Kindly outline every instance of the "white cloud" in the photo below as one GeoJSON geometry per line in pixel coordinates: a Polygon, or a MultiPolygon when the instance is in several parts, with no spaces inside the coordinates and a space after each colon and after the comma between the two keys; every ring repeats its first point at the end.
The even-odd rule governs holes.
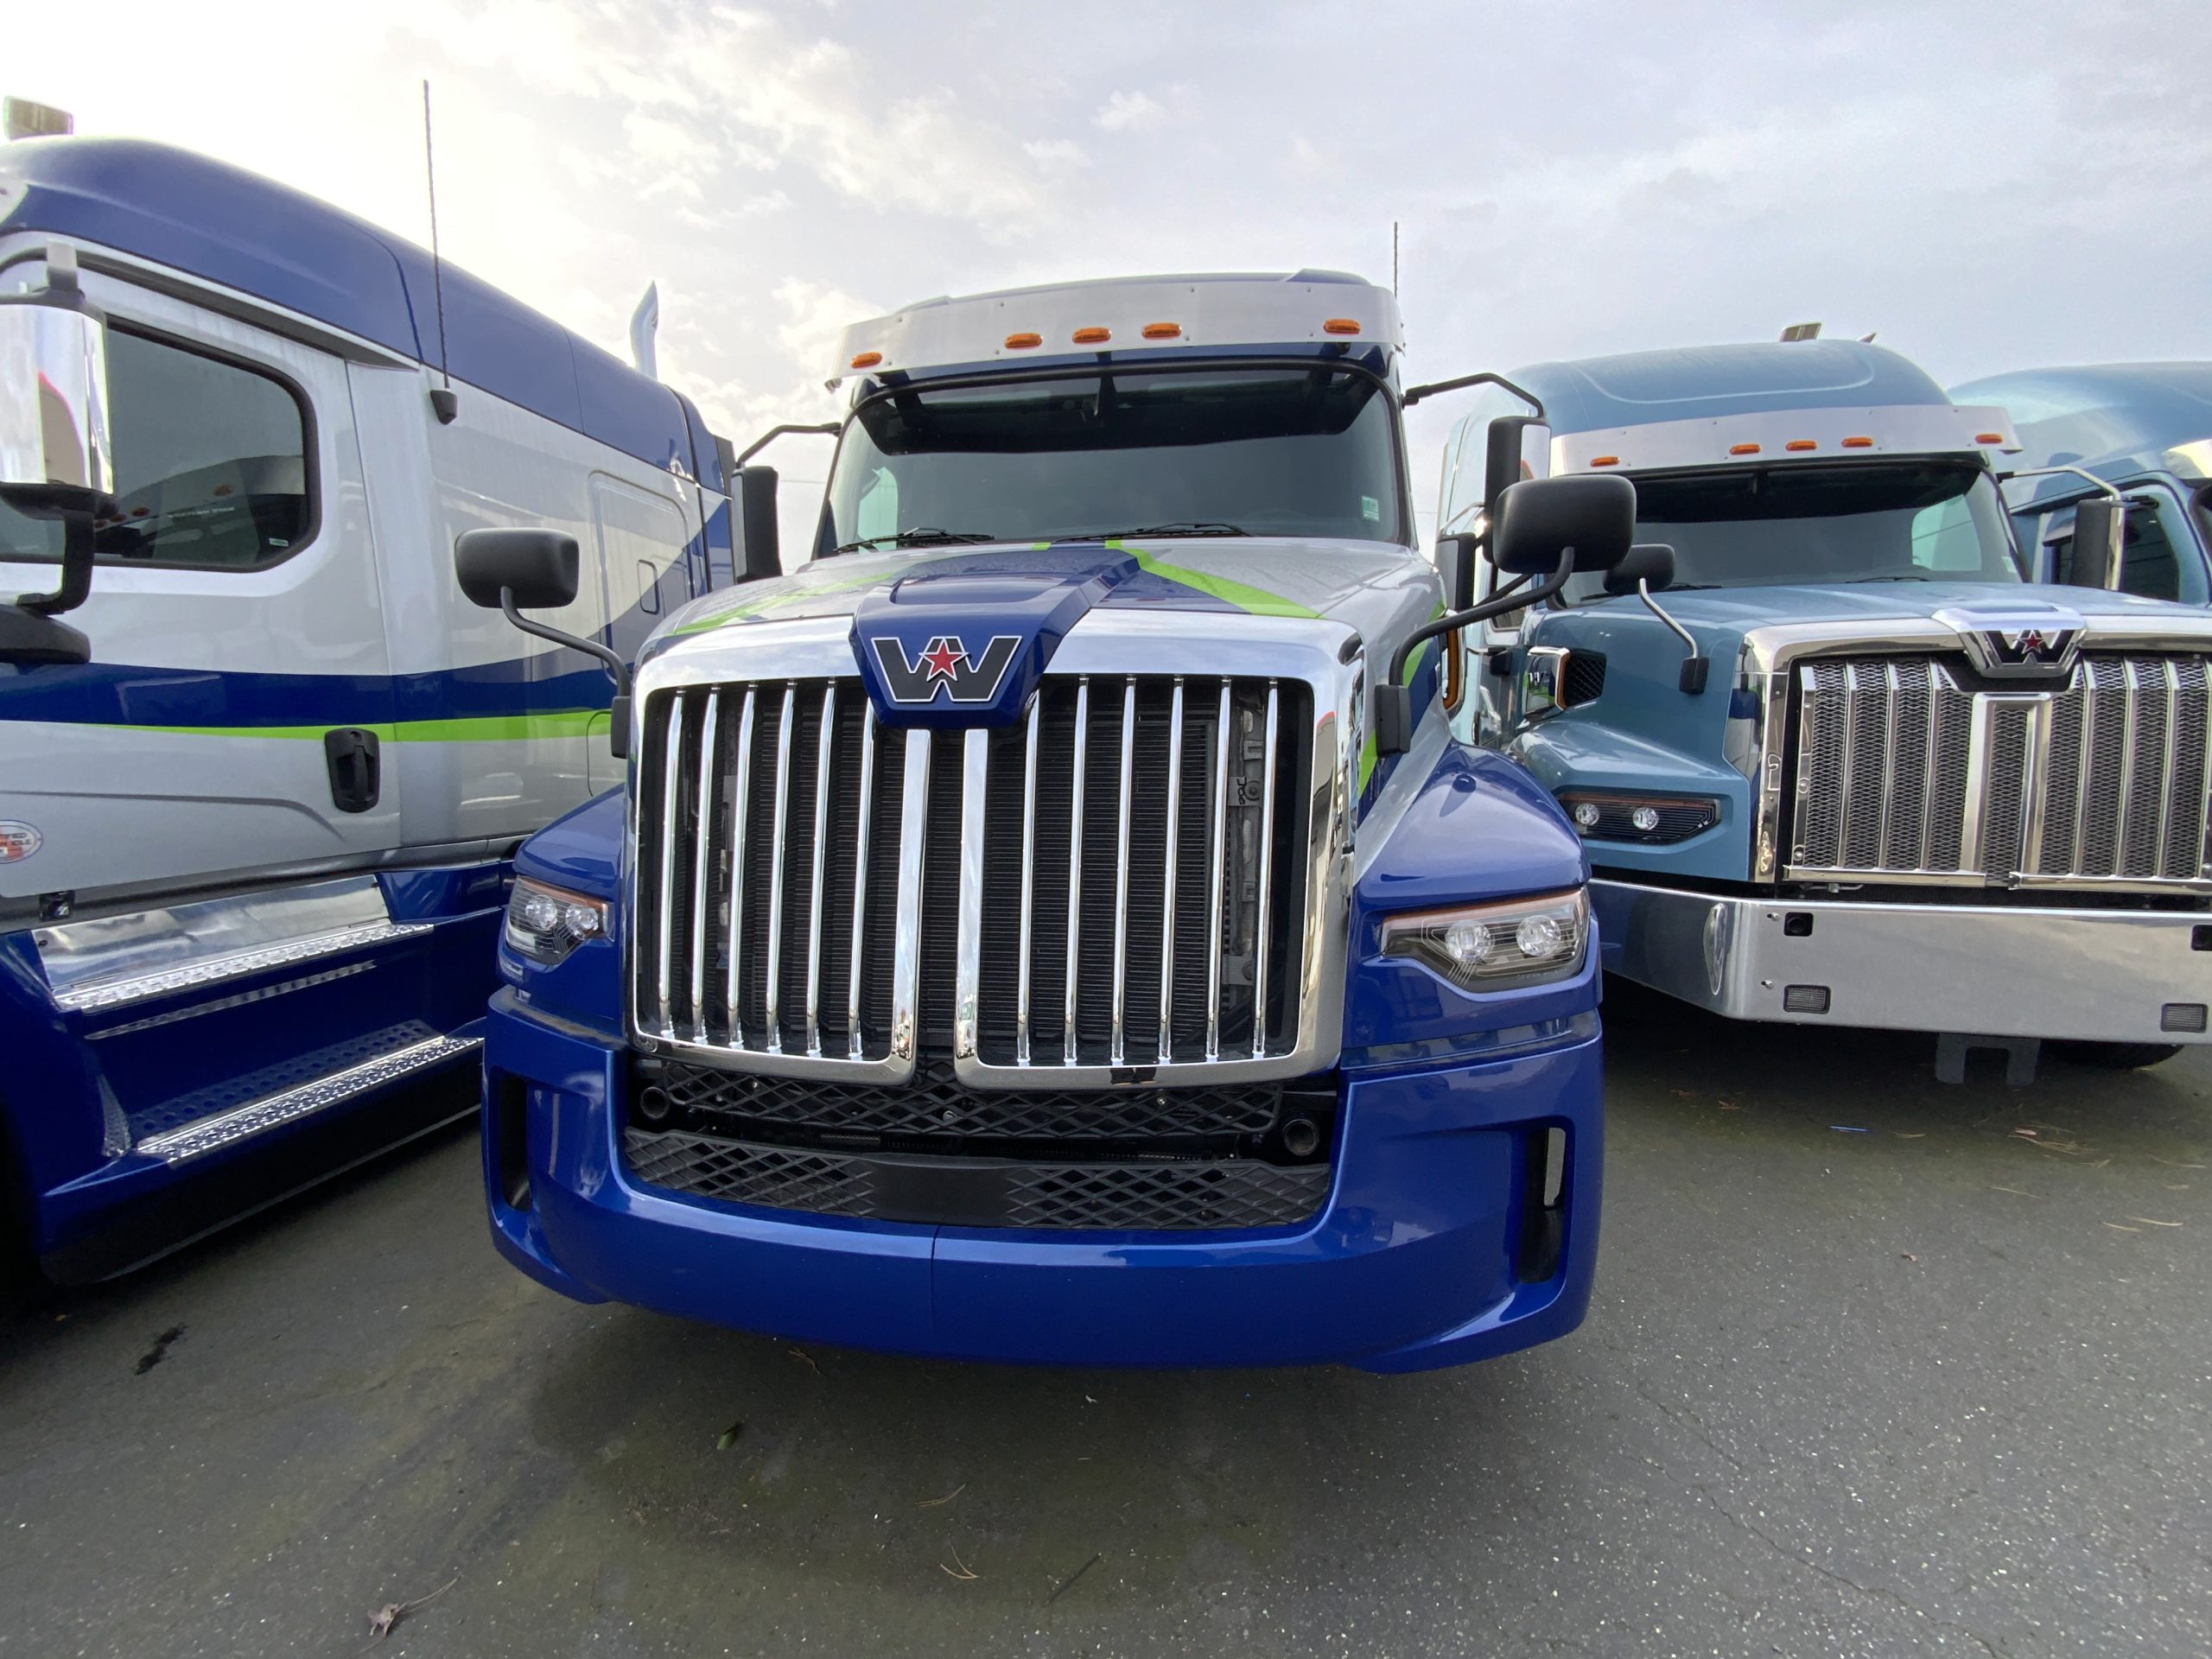
{"type": "Polygon", "coordinates": [[[1092,116],[1093,125],[1108,131],[1130,131],[1154,128],[1166,124],[1170,118],[1167,109],[1142,89],[1131,92],[1115,91],[1092,116]]]}

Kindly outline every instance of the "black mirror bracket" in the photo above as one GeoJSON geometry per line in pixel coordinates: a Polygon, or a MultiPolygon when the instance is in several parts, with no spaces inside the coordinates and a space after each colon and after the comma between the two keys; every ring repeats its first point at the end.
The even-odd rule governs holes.
{"type": "Polygon", "coordinates": [[[1694,638],[1653,598],[1649,580],[1638,582],[1637,593],[1643,606],[1681,640],[1690,654],[1681,664],[1678,678],[1679,690],[1684,694],[1696,696],[1705,692],[1709,677],[1710,659],[1703,654],[1694,638]]]}
{"type": "Polygon", "coordinates": [[[1408,635],[1392,654],[1387,682],[1373,690],[1370,706],[1378,754],[1403,754],[1411,745],[1414,725],[1410,688],[1403,681],[1405,668],[1413,651],[1427,639],[1545,601],[1558,594],[1575,570],[1575,550],[1571,544],[1562,550],[1558,567],[1541,585],[1524,593],[1518,591],[1525,576],[1471,608],[1440,616],[1408,635]]]}
{"type": "Polygon", "coordinates": [[[632,682],[629,666],[618,653],[594,640],[585,639],[536,621],[524,615],[516,605],[512,588],[500,589],[500,608],[506,620],[518,629],[534,637],[582,652],[601,660],[615,679],[616,690],[610,706],[610,747],[614,759],[627,759],[632,682]]]}

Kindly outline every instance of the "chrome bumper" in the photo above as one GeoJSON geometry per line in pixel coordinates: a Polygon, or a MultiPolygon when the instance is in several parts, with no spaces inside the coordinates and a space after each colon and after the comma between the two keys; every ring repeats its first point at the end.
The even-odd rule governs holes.
{"type": "Polygon", "coordinates": [[[2209,1043],[2206,1008],[2212,1006],[2212,918],[2200,914],[1918,904],[1758,900],[1599,880],[1590,884],[1607,970],[1731,1018],[1971,1034],[2150,1043],[2209,1043]]]}

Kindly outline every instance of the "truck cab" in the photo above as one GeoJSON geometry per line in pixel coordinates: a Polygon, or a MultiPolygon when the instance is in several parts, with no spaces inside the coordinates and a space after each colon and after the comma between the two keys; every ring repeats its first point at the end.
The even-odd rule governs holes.
{"type": "Polygon", "coordinates": [[[53,137],[0,148],[0,1225],[55,1280],[103,1277],[449,1116],[474,1067],[513,846],[621,777],[608,743],[610,675],[591,652],[527,640],[453,590],[448,562],[456,534],[519,521],[561,524],[590,550],[586,580],[554,620],[621,657],[681,604],[731,579],[729,515],[717,443],[684,399],[478,280],[321,201],[204,157],[156,143],[53,137]]]}
{"type": "Polygon", "coordinates": [[[2075,505],[2101,493],[2100,484],[2120,491],[2126,504],[2125,537],[2115,585],[2120,591],[2199,607],[2212,606],[2212,361],[2061,367],[2002,374],[1954,389],[1955,399],[2005,407],[2023,445],[2013,465],[2027,473],[2004,489],[2028,570],[2037,581],[2072,581],[2075,505]]]}
{"type": "MultiPolygon", "coordinates": [[[[1393,296],[1356,277],[1308,273],[1130,278],[930,301],[851,328],[830,372],[849,397],[812,560],[797,574],[693,603],[662,625],[638,666],[628,786],[534,836],[520,851],[486,1057],[486,1179],[495,1240],[520,1269],[581,1300],[614,1300],[791,1338],[963,1358],[1171,1365],[1337,1362],[1398,1371],[1465,1362],[1563,1334],[1582,1318],[1596,1247],[1602,1101],[1596,968],[1582,849],[1561,810],[1519,767],[1453,739],[1444,707],[1439,571],[1415,544],[1401,407],[1402,343],[1393,296]]],[[[1516,486],[1489,546],[1505,568],[1564,575],[1625,552],[1633,507],[1611,480],[1516,486]]],[[[560,602],[557,547],[517,539],[461,573],[475,588],[560,602]]]]}
{"type": "MultiPolygon", "coordinates": [[[[1542,410],[1554,475],[1621,474],[1637,486],[1639,547],[1611,582],[1579,577],[1552,603],[1478,639],[1479,695],[1465,718],[1552,792],[1584,834],[1608,969],[1732,1018],[1935,1032],[1942,1074],[1957,1077],[1974,1046],[2005,1049],[2016,1077],[2031,1074],[2039,1040],[2058,1039],[2078,1058],[2134,1065],[2207,1040],[2212,870],[2207,869],[2206,672],[2212,632],[2202,610],[2125,593],[2026,582],[2001,491],[2021,448],[2002,410],[1957,405],[1906,359],[1869,344],[1803,341],[1656,353],[1536,365],[1510,377],[1542,410]]],[[[1473,434],[1458,432],[1446,458],[1443,523],[1449,531],[1470,513],[1456,468],[1473,434]]]]}

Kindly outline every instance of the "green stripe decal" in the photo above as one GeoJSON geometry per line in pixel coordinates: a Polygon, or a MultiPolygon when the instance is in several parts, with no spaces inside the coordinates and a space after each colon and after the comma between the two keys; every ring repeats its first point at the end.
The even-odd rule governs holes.
{"type": "MultiPolygon", "coordinates": [[[[383,743],[540,741],[587,735],[594,721],[606,721],[608,709],[592,709],[517,715],[402,721],[397,723],[369,722],[353,728],[372,732],[383,743]]],[[[320,742],[329,730],[346,728],[332,726],[206,727],[132,724],[129,729],[175,735],[320,742]]]]}
{"type": "Polygon", "coordinates": [[[1109,540],[1104,546],[1129,553],[1147,573],[1201,592],[1251,614],[1290,617],[1309,620],[1317,619],[1320,613],[1291,599],[1231,579],[1172,564],[1141,549],[1116,540],[1109,540]]]}

